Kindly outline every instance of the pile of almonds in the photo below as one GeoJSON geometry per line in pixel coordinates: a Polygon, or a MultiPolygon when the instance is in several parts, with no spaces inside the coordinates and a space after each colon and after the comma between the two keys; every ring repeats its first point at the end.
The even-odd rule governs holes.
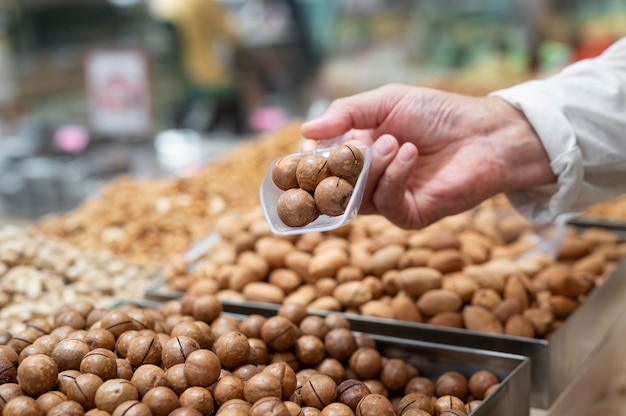
{"type": "Polygon", "coordinates": [[[160,264],[164,258],[184,251],[212,229],[217,216],[227,211],[245,209],[259,205],[259,188],[268,166],[274,159],[297,150],[300,137],[300,122],[293,122],[280,130],[251,140],[238,143],[229,154],[212,162],[196,173],[187,177],[148,179],[136,179],[121,177],[103,186],[99,195],[87,200],[73,211],[41,219],[37,227],[46,234],[71,243],[85,250],[108,250],[134,263],[152,266],[160,264]]]}
{"type": "Polygon", "coordinates": [[[606,220],[620,220],[622,221],[626,219],[626,196],[619,196],[608,201],[594,205],[584,210],[583,213],[592,218],[598,218],[606,220]]]}
{"type": "Polygon", "coordinates": [[[142,299],[147,288],[153,284],[154,271],[121,260],[110,251],[85,252],[70,244],[52,239],[31,228],[8,225],[0,228],[0,333],[11,332],[22,329],[26,320],[49,315],[58,307],[82,299],[91,301],[100,306],[108,306],[118,299],[135,300],[142,299]]]}
{"type": "MultiPolygon", "coordinates": [[[[0,410],[3,416],[26,415],[156,416],[211,415],[289,416],[293,415],[386,416],[466,416],[499,387],[500,380],[493,372],[483,369],[469,373],[437,364],[440,372],[432,377],[425,377],[422,369],[400,358],[381,354],[372,336],[351,332],[349,323],[342,315],[310,316],[302,306],[283,306],[275,316],[249,315],[239,319],[223,314],[219,300],[212,295],[186,297],[163,304],[157,309],[126,305],[111,309],[99,308],[88,302],[79,302],[59,308],[51,316],[31,320],[4,345],[0,345],[0,410]]],[[[428,358],[422,357],[419,365],[428,365],[428,358]]]]}
{"type": "Polygon", "coordinates": [[[588,293],[603,281],[626,250],[626,245],[607,230],[592,227],[579,231],[570,226],[564,229],[564,239],[555,241],[556,255],[551,257],[547,252],[529,253],[537,244],[538,230],[514,212],[490,204],[474,210],[446,218],[422,230],[403,230],[376,216],[363,216],[338,230],[290,236],[272,235],[259,209],[221,216],[215,225],[222,239],[211,247],[203,257],[189,265],[181,255],[170,259],[163,270],[163,277],[169,290],[197,295],[210,293],[229,301],[253,301],[280,304],[301,304],[312,310],[337,311],[495,333],[527,337],[548,338],[585,299],[588,293]]]}

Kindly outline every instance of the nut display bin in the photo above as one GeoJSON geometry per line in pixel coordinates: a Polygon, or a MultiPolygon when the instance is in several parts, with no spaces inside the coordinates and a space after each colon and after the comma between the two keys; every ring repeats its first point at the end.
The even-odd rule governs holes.
{"type": "Polygon", "coordinates": [[[590,359],[581,367],[565,390],[550,409],[547,415],[554,416],[572,414],[584,416],[591,414],[592,407],[597,401],[602,399],[603,394],[608,390],[611,382],[625,370],[626,354],[624,347],[626,340],[626,311],[607,334],[605,338],[592,353],[590,359]]]}
{"type": "MultiPolygon", "coordinates": [[[[458,329],[351,314],[344,314],[350,321],[354,330],[388,336],[395,336],[446,345],[450,345],[522,355],[531,358],[531,407],[541,409],[548,409],[566,387],[576,373],[585,363],[604,338],[609,328],[613,325],[626,303],[626,259],[621,259],[612,273],[607,277],[602,285],[595,288],[587,298],[553,335],[549,340],[489,334],[465,329],[458,329]]],[[[246,314],[261,310],[274,314],[281,305],[253,302],[223,302],[232,311],[246,314]]],[[[178,298],[184,294],[170,291],[164,284],[158,284],[146,291],[146,298],[160,300],[178,298]]]]}
{"type": "MultiPolygon", "coordinates": [[[[518,355],[468,348],[436,344],[420,340],[403,338],[399,332],[393,336],[373,334],[367,334],[376,341],[377,348],[381,355],[388,358],[399,358],[415,366],[420,371],[420,375],[433,379],[444,372],[454,370],[463,374],[467,377],[479,370],[487,370],[493,372],[500,379],[500,385],[476,410],[472,412],[472,416],[487,416],[496,415],[519,416],[527,416],[530,411],[530,360],[526,357],[518,355]]],[[[245,308],[241,308],[236,305],[225,304],[223,314],[242,319],[249,314],[260,314],[268,317],[276,315],[274,311],[249,305],[245,308]]],[[[357,331],[353,328],[355,332],[367,333],[367,331],[357,331]]]]}

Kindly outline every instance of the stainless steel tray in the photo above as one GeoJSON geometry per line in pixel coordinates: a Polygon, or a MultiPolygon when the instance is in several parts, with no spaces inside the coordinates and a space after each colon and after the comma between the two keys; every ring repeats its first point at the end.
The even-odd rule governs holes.
{"type": "Polygon", "coordinates": [[[593,227],[599,227],[610,231],[617,235],[622,240],[626,240],[626,221],[622,220],[590,217],[590,216],[582,215],[568,221],[568,223],[581,229],[593,227]]]}
{"type": "MultiPolygon", "coordinates": [[[[528,357],[512,354],[439,344],[413,339],[408,339],[401,337],[372,334],[367,331],[359,331],[352,327],[353,332],[367,333],[370,337],[376,341],[378,351],[385,357],[402,359],[418,368],[421,375],[434,379],[443,372],[451,370],[459,371],[467,377],[479,370],[488,370],[494,373],[500,380],[500,386],[473,412],[471,416],[491,416],[496,415],[519,416],[528,416],[530,411],[530,361],[528,357]]],[[[249,314],[255,313],[269,317],[275,315],[275,311],[250,305],[242,308],[237,305],[225,304],[223,314],[242,319],[249,314]]]]}
{"type": "MultiPolygon", "coordinates": [[[[592,354],[590,359],[578,371],[570,383],[550,409],[547,415],[554,416],[573,414],[584,416],[589,415],[596,402],[602,399],[614,378],[624,371],[626,360],[626,351],[623,346],[626,341],[626,309],[618,320],[592,354]]],[[[621,410],[626,413],[626,409],[621,410]]]]}

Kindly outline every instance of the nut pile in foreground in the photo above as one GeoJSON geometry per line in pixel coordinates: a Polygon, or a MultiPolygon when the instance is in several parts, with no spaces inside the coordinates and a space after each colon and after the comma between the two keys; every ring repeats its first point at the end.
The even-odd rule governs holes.
{"type": "Polygon", "coordinates": [[[381,356],[372,337],[351,332],[348,321],[338,314],[324,317],[309,315],[303,307],[285,306],[274,316],[249,315],[241,320],[222,314],[222,307],[215,295],[187,296],[164,304],[157,310],[128,305],[113,309],[98,308],[86,301],[60,308],[50,317],[32,320],[5,345],[0,345],[0,410],[3,416],[56,415],[126,416],[131,415],[249,415],[253,416],[330,415],[360,416],[467,415],[498,387],[499,379],[490,371],[480,370],[468,375],[451,368],[433,379],[422,376],[421,369],[398,358],[381,356]]]}
{"type": "Polygon", "coordinates": [[[282,222],[291,227],[303,227],[317,219],[320,214],[332,217],[339,216],[344,213],[353,193],[356,182],[363,168],[364,162],[364,155],[358,147],[350,144],[344,144],[334,148],[327,157],[321,154],[290,155],[280,158],[272,169],[272,178],[277,187],[284,191],[277,200],[277,213],[282,222]]]}
{"type": "Polygon", "coordinates": [[[29,319],[50,315],[56,308],[82,299],[91,301],[100,306],[108,306],[118,299],[141,299],[146,289],[153,284],[153,271],[124,261],[110,251],[102,250],[91,252],[85,252],[70,244],[46,237],[35,229],[10,226],[0,227],[0,333],[17,331],[24,327],[23,322],[29,319]]]}
{"type": "Polygon", "coordinates": [[[172,258],[163,270],[163,276],[169,290],[194,294],[212,293],[228,301],[253,301],[280,304],[301,304],[312,310],[336,311],[526,337],[548,338],[585,299],[588,293],[601,283],[626,251],[626,245],[606,229],[590,228],[580,231],[569,226],[555,259],[542,253],[519,258],[534,246],[537,230],[516,214],[487,206],[477,210],[446,218],[426,229],[409,231],[397,228],[380,216],[358,216],[354,222],[335,231],[310,233],[294,236],[276,236],[270,233],[260,210],[222,216],[215,225],[222,239],[209,249],[205,256],[190,265],[181,258],[172,258]]]}

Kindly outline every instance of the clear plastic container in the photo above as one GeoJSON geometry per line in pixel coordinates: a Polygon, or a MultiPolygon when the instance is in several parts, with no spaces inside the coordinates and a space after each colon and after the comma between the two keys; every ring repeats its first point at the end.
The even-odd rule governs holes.
{"type": "MultiPolygon", "coordinates": [[[[277,187],[272,178],[272,171],[275,165],[282,157],[274,160],[270,165],[264,178],[260,188],[260,197],[263,210],[271,230],[274,234],[281,235],[301,234],[309,232],[319,232],[333,230],[349,223],[353,221],[357,215],[361,204],[368,173],[372,157],[372,147],[363,145],[355,145],[362,151],[364,158],[364,164],[356,182],[352,195],[344,213],[339,216],[335,216],[331,217],[326,215],[320,214],[316,220],[302,227],[292,227],[284,224],[277,214],[277,202],[280,196],[284,191],[277,187]]],[[[333,147],[292,154],[297,156],[301,156],[309,154],[318,154],[327,157],[335,147],[333,147]]]]}

